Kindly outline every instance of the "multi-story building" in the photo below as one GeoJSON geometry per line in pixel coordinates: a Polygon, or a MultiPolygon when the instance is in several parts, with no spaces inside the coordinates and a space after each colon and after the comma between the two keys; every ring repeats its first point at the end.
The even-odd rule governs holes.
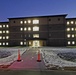
{"type": "Polygon", "coordinates": [[[66,18],[67,14],[62,14],[64,15],[54,15],[42,16],[26,17],[11,18],[7,18],[9,19],[9,22],[0,22],[0,46],[75,46],[76,44],[76,33],[75,35],[76,29],[76,18],[66,18]]]}

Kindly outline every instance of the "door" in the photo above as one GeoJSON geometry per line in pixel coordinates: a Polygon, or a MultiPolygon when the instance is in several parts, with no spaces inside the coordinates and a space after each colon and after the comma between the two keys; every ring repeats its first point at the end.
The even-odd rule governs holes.
{"type": "Polygon", "coordinates": [[[39,47],[40,45],[40,44],[38,40],[34,40],[36,41],[33,41],[33,47],[39,47]]]}

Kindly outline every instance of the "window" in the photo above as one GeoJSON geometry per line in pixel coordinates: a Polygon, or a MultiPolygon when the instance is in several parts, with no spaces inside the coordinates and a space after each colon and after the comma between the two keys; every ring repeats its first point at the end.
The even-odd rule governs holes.
{"type": "Polygon", "coordinates": [[[26,42],[24,42],[24,45],[26,45],[26,42]]]}
{"type": "Polygon", "coordinates": [[[2,36],[0,36],[0,39],[2,39],[2,36]]]}
{"type": "Polygon", "coordinates": [[[39,38],[39,34],[33,34],[33,38],[39,38]]]}
{"type": "Polygon", "coordinates": [[[2,44],[5,45],[5,43],[2,44]]]}
{"type": "Polygon", "coordinates": [[[39,31],[39,27],[38,26],[34,26],[36,27],[33,27],[33,31],[39,31]]]}
{"type": "Polygon", "coordinates": [[[2,38],[5,39],[5,37],[2,38]]]}
{"type": "Polygon", "coordinates": [[[23,24],[23,21],[20,21],[20,24],[23,24]]]}
{"type": "Polygon", "coordinates": [[[23,45],[23,42],[20,42],[20,45],[23,45]]]}
{"type": "Polygon", "coordinates": [[[6,29],[6,33],[9,33],[8,29],[7,31],[6,29]]]}
{"type": "Polygon", "coordinates": [[[20,28],[20,31],[23,31],[23,28],[20,28]]]}
{"type": "Polygon", "coordinates": [[[74,38],[74,34],[72,34],[72,38],[74,38]]]}
{"type": "Polygon", "coordinates": [[[24,21],[25,24],[28,22],[24,21]]]}
{"type": "Polygon", "coordinates": [[[29,45],[31,45],[31,41],[29,41],[29,45]]]}
{"type": "Polygon", "coordinates": [[[75,23],[76,25],[76,20],[75,23]]]}
{"type": "Polygon", "coordinates": [[[69,46],[71,44],[69,40],[68,43],[69,46]]]}
{"type": "Polygon", "coordinates": [[[31,20],[28,20],[29,25],[31,22],[31,20]]]}
{"type": "Polygon", "coordinates": [[[73,46],[75,43],[75,41],[72,41],[73,46]]]}
{"type": "Polygon", "coordinates": [[[15,21],[12,22],[15,23],[15,21]]]}
{"type": "Polygon", "coordinates": [[[69,25],[69,21],[67,21],[67,25],[69,25]]]}
{"type": "Polygon", "coordinates": [[[71,28],[72,31],[74,31],[74,28],[71,28]]]}
{"type": "Polygon", "coordinates": [[[25,31],[28,29],[25,27],[24,30],[25,31]]]}
{"type": "Polygon", "coordinates": [[[31,31],[31,27],[28,27],[28,31],[31,31]]]}
{"type": "Polygon", "coordinates": [[[2,26],[5,27],[5,25],[2,26]]]}
{"type": "Polygon", "coordinates": [[[0,28],[2,28],[2,25],[0,25],[0,28]]]}
{"type": "Polygon", "coordinates": [[[5,33],[5,31],[2,32],[5,33]]]}
{"type": "Polygon", "coordinates": [[[7,29],[9,26],[10,25],[6,25],[7,29]]]}
{"type": "Polygon", "coordinates": [[[68,34],[67,37],[70,38],[70,34],[68,34]]]}
{"type": "Polygon", "coordinates": [[[58,18],[58,21],[60,21],[60,18],[58,18]]]}
{"type": "Polygon", "coordinates": [[[29,33],[29,38],[31,36],[29,33]]]}
{"type": "Polygon", "coordinates": [[[0,43],[1,46],[3,44],[1,43],[0,43]]]}
{"type": "Polygon", "coordinates": [[[39,24],[39,20],[33,20],[33,24],[39,24]]]}
{"type": "Polygon", "coordinates": [[[5,44],[8,45],[8,42],[5,44]]]}
{"type": "Polygon", "coordinates": [[[1,34],[3,32],[1,31],[0,31],[1,34]]]}
{"type": "Polygon", "coordinates": [[[6,39],[9,39],[9,36],[6,36],[6,39]]]}
{"type": "Polygon", "coordinates": [[[67,28],[67,31],[70,31],[70,28],[67,28]]]}
{"type": "Polygon", "coordinates": [[[71,25],[72,24],[75,22],[71,21],[71,25]]]}

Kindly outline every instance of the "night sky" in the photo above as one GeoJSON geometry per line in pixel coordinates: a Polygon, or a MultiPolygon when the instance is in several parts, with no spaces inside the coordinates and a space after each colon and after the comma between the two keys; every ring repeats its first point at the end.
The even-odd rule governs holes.
{"type": "Polygon", "coordinates": [[[56,15],[59,14],[57,15],[62,14],[68,14],[67,18],[68,17],[76,17],[76,0],[0,0],[0,22],[3,21],[7,21],[7,18],[16,17],[21,17],[34,16],[49,15],[56,15]]]}

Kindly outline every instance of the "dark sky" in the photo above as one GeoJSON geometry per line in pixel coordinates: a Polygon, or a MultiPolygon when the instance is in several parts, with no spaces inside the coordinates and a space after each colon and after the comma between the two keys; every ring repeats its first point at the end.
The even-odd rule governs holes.
{"type": "Polygon", "coordinates": [[[76,17],[76,0],[0,0],[0,21],[5,21],[8,19],[6,18],[15,17],[20,17],[33,16],[48,15],[64,14],[68,14],[67,18],[68,17],[76,17]]]}

